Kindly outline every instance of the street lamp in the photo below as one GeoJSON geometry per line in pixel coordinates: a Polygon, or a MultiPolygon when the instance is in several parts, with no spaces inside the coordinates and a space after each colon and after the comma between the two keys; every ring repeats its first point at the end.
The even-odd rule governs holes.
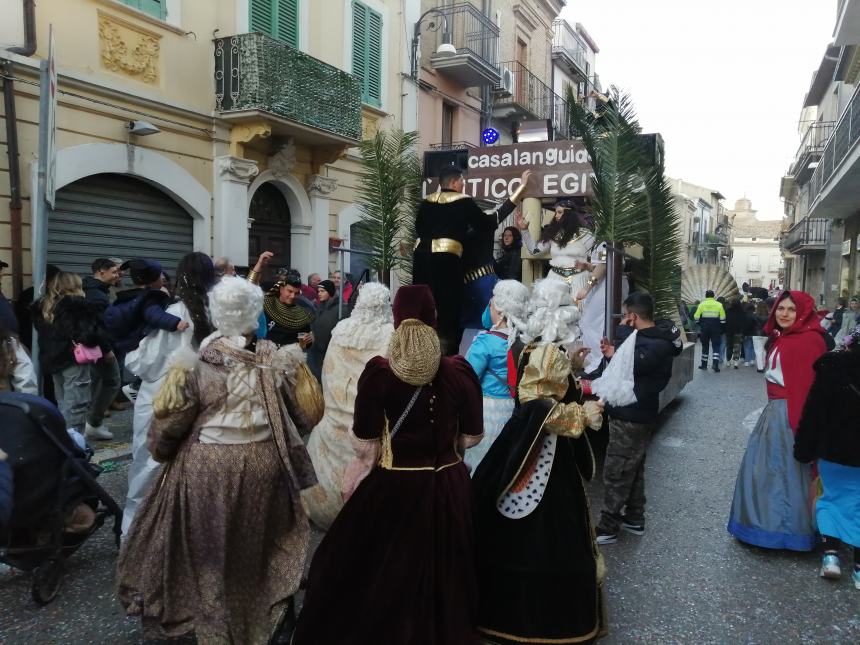
{"type": "MultiPolygon", "coordinates": [[[[457,52],[456,48],[451,42],[451,35],[448,29],[448,23],[447,18],[441,10],[434,8],[424,12],[414,26],[414,29],[411,52],[411,78],[417,81],[418,71],[418,51],[419,45],[421,24],[427,16],[433,14],[438,16],[441,20],[443,30],[442,35],[442,42],[436,50],[437,54],[443,56],[454,56],[457,52]]],[[[432,31],[437,31],[439,27],[434,22],[430,22],[428,26],[432,31]]]]}

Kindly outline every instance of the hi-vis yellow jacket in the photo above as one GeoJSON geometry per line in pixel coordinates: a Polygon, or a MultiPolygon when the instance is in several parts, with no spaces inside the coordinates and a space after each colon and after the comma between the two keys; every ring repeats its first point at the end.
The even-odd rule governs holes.
{"type": "Polygon", "coordinates": [[[714,298],[707,298],[700,303],[694,314],[694,319],[697,323],[702,319],[709,321],[718,321],[723,324],[726,322],[726,315],[723,305],[714,298]]]}

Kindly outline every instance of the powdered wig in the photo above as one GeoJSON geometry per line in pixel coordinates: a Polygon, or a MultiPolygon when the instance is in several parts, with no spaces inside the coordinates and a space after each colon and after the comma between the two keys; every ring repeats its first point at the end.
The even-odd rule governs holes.
{"type": "Polygon", "coordinates": [[[502,280],[497,283],[493,290],[492,302],[494,307],[505,319],[510,329],[509,338],[509,345],[513,344],[518,333],[523,333],[527,327],[529,296],[528,288],[520,282],[515,280],[502,280]]]}
{"type": "Polygon", "coordinates": [[[580,334],[579,329],[576,323],[580,317],[580,313],[578,309],[571,301],[570,289],[566,282],[553,279],[544,279],[535,283],[529,305],[529,316],[526,330],[522,335],[525,342],[531,342],[538,339],[544,343],[568,343],[577,339],[580,334]]]}
{"type": "Polygon", "coordinates": [[[259,287],[239,277],[225,276],[212,288],[209,294],[209,304],[211,317],[213,325],[222,336],[233,336],[242,335],[255,330],[258,325],[258,319],[263,307],[263,292],[259,287]]]}
{"type": "Polygon", "coordinates": [[[336,345],[361,349],[367,349],[373,347],[383,347],[387,349],[390,336],[393,331],[393,321],[390,291],[384,284],[375,283],[366,283],[359,288],[356,304],[350,316],[338,322],[332,333],[331,342],[336,345]]]}

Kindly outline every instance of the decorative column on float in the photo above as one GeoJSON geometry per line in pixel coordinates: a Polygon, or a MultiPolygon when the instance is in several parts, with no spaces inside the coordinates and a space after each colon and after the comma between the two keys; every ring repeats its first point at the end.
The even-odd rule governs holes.
{"type": "MultiPolygon", "coordinates": [[[[523,199],[521,208],[521,212],[523,216],[527,221],[529,225],[529,232],[534,240],[539,240],[543,224],[543,207],[540,199],[531,197],[523,199]]],[[[532,284],[534,281],[543,277],[539,264],[539,260],[545,255],[533,256],[528,249],[523,249],[522,254],[522,280],[524,284],[532,284]]]]}
{"type": "Polygon", "coordinates": [[[338,183],[336,179],[317,174],[313,174],[308,176],[307,186],[306,186],[311,205],[312,226],[310,231],[309,256],[304,266],[308,267],[307,274],[316,272],[323,276],[327,276],[329,272],[330,202],[330,197],[338,187],[338,183]]]}
{"type": "Polygon", "coordinates": [[[214,166],[215,172],[213,198],[214,203],[213,212],[213,249],[215,257],[228,256],[235,265],[242,266],[248,265],[248,232],[249,228],[248,215],[249,206],[248,193],[248,185],[259,172],[256,162],[228,155],[216,157],[214,166]]]}

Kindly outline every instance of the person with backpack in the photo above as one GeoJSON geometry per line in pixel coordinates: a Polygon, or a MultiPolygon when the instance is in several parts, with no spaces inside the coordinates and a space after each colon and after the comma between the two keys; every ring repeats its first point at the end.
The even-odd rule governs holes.
{"type": "Polygon", "coordinates": [[[481,332],[474,339],[465,357],[480,380],[483,397],[484,440],[466,451],[464,461],[473,473],[511,416],[514,408],[514,393],[508,383],[508,353],[520,329],[525,329],[529,294],[528,287],[515,280],[502,280],[495,285],[488,309],[490,320],[489,330],[481,332]]]}
{"type": "Polygon", "coordinates": [[[159,329],[167,331],[183,331],[189,328],[189,323],[165,311],[171,303],[171,296],[163,290],[163,272],[161,266],[157,261],[149,259],[134,259],[122,264],[123,268],[129,270],[134,288],[119,292],[113,304],[106,309],[104,319],[116,352],[125,355],[138,347],[142,339],[152,331],[159,329]]]}

